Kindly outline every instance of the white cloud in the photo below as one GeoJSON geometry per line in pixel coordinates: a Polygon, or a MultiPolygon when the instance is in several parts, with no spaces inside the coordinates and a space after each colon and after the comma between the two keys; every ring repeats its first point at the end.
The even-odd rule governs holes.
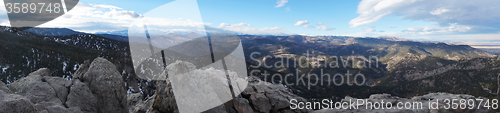
{"type": "Polygon", "coordinates": [[[376,31],[375,28],[376,27],[371,26],[369,27],[365,27],[363,28],[364,32],[372,32],[376,31]]]}
{"type": "Polygon", "coordinates": [[[222,23],[216,28],[220,28],[225,30],[232,31],[245,34],[250,34],[267,35],[279,35],[286,34],[286,29],[285,29],[278,27],[274,27],[270,28],[268,27],[257,29],[259,28],[255,28],[248,24],[244,23],[232,24],[222,23]]]}
{"type": "Polygon", "coordinates": [[[74,8],[64,15],[51,21],[50,21],[37,27],[52,27],[67,28],[71,28],[79,31],[88,32],[98,32],[115,30],[120,29],[125,29],[129,25],[132,20],[142,17],[143,16],[133,11],[121,10],[123,9],[115,6],[107,5],[86,4],[79,2],[74,8]]]}
{"type": "Polygon", "coordinates": [[[276,7],[275,5],[276,8],[284,6],[288,1],[289,0],[278,0],[277,3],[276,7]]]}
{"type": "Polygon", "coordinates": [[[318,27],[316,27],[316,30],[322,30],[331,31],[335,29],[336,28],[330,28],[326,26],[329,24],[323,24],[325,23],[318,22],[317,25],[318,23],[318,27]]]}
{"type": "Polygon", "coordinates": [[[384,17],[391,15],[401,16],[405,19],[414,20],[422,20],[432,22],[436,22],[442,25],[446,25],[450,23],[457,23],[461,25],[472,26],[482,26],[477,28],[493,29],[500,30],[500,12],[498,12],[500,9],[500,1],[496,0],[482,0],[478,1],[474,0],[362,0],[358,6],[357,13],[360,15],[349,22],[352,28],[375,22],[384,17]]]}
{"type": "Polygon", "coordinates": [[[403,33],[409,34],[412,35],[421,35],[438,34],[443,34],[455,32],[466,32],[472,29],[471,28],[471,27],[463,25],[453,24],[448,25],[450,26],[445,26],[437,25],[422,27],[411,27],[404,30],[403,29],[403,33]]]}
{"type": "Polygon", "coordinates": [[[362,31],[364,32],[358,32],[351,34],[343,34],[341,35],[348,36],[363,37],[372,37],[387,36],[405,37],[406,38],[407,36],[402,34],[401,32],[368,32],[362,31]]]}
{"type": "Polygon", "coordinates": [[[306,28],[310,26],[309,23],[309,21],[307,20],[303,20],[305,21],[298,21],[293,25],[297,26],[301,26],[306,27],[306,28]]]}
{"type": "Polygon", "coordinates": [[[66,14],[60,17],[39,26],[37,27],[48,27],[69,28],[80,31],[89,33],[110,31],[127,29],[132,23],[134,21],[138,19],[144,19],[147,25],[149,29],[163,31],[179,31],[186,30],[202,29],[204,25],[211,25],[211,23],[206,23],[202,22],[194,21],[190,19],[179,18],[175,19],[171,19],[156,17],[146,17],[133,11],[124,10],[119,7],[107,5],[86,4],[79,2],[73,9],[66,14]]]}
{"type": "Polygon", "coordinates": [[[128,19],[133,18],[137,18],[142,16],[142,15],[135,13],[137,12],[132,11],[128,11],[124,10],[118,11],[114,9],[110,9],[112,10],[108,12],[106,12],[102,15],[101,16],[101,17],[106,18],[116,18],[120,19],[124,18],[128,19]]]}
{"type": "Polygon", "coordinates": [[[473,27],[462,25],[455,24],[443,25],[436,24],[431,26],[419,27],[413,27],[407,28],[399,32],[397,31],[391,31],[379,30],[381,31],[376,30],[374,26],[363,27],[361,32],[350,33],[348,34],[342,34],[347,36],[368,37],[391,36],[401,37],[414,39],[421,40],[431,40],[435,41],[444,40],[484,40],[488,39],[489,40],[493,40],[492,37],[500,35],[500,33],[496,33],[496,35],[488,34],[462,34],[458,35],[453,33],[462,33],[472,31],[473,27]],[[474,39],[470,38],[474,36],[474,39]]]}
{"type": "Polygon", "coordinates": [[[449,12],[450,10],[443,8],[439,8],[435,10],[430,12],[430,14],[435,15],[439,15],[443,13],[449,12]]]}
{"type": "Polygon", "coordinates": [[[245,27],[250,27],[250,25],[245,23],[232,24],[222,23],[217,27],[220,28],[224,28],[228,27],[232,28],[245,27]]]}
{"type": "Polygon", "coordinates": [[[110,5],[98,4],[88,4],[90,5],[95,7],[95,8],[110,9],[122,9],[122,8],[115,6],[110,5]]]}

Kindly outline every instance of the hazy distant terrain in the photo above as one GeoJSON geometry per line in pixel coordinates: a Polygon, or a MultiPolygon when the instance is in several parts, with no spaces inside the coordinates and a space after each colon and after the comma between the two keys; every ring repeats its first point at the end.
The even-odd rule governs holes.
{"type": "Polygon", "coordinates": [[[498,54],[496,55],[500,54],[500,45],[473,45],[472,47],[488,52],[494,54],[498,54]]]}

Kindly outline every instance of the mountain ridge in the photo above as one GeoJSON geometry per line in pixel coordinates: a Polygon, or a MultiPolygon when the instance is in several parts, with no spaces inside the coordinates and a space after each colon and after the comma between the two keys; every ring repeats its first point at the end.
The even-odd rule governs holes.
{"type": "MultiPolygon", "coordinates": [[[[358,72],[362,72],[366,74],[367,80],[370,84],[374,84],[379,80],[393,73],[392,67],[399,67],[412,66],[414,64],[405,64],[406,61],[416,61],[439,62],[443,65],[448,65],[464,59],[471,59],[479,57],[491,57],[493,55],[466,45],[449,45],[445,43],[422,42],[390,37],[375,38],[369,37],[331,36],[305,36],[301,35],[281,36],[271,36],[237,35],[241,40],[247,63],[247,65],[255,65],[255,61],[249,59],[252,52],[259,52],[262,54],[255,56],[256,60],[274,63],[278,60],[274,59],[263,59],[264,56],[273,56],[291,55],[300,56],[309,54],[314,57],[321,56],[362,56],[366,57],[373,56],[378,56],[379,60],[373,63],[371,68],[360,68],[353,65],[348,65],[344,68],[337,68],[333,69],[325,67],[315,68],[271,68],[259,67],[258,70],[269,70],[273,73],[281,73],[285,74],[299,70],[300,74],[309,73],[317,73],[324,69],[328,72],[335,73],[349,71],[353,73],[358,72]],[[406,56],[408,53],[419,57],[406,56]],[[375,67],[376,64],[381,67],[375,67]]],[[[71,77],[72,71],[80,66],[84,59],[91,59],[97,57],[104,57],[115,63],[127,84],[128,91],[132,92],[143,92],[149,94],[153,94],[154,90],[147,91],[148,87],[154,87],[154,83],[148,82],[135,77],[134,70],[131,62],[128,42],[112,39],[94,34],[77,34],[62,36],[45,36],[30,32],[17,30],[16,28],[2,27],[0,30],[4,37],[0,38],[0,51],[6,51],[0,59],[0,74],[9,76],[4,76],[3,81],[8,83],[14,81],[43,66],[53,69],[52,74],[71,77]]],[[[372,93],[382,93],[386,89],[378,87],[374,88],[371,85],[363,87],[345,87],[333,89],[323,89],[326,87],[315,87],[312,91],[308,90],[304,87],[291,87],[294,93],[309,99],[314,98],[332,98],[332,94],[336,98],[348,95],[347,93],[333,94],[335,91],[354,92],[367,95],[350,95],[359,97],[368,96],[372,93]],[[360,91],[369,88],[373,89],[368,92],[360,91]]],[[[358,60],[356,61],[345,59],[340,60],[349,62],[347,64],[362,62],[372,62],[365,60],[358,60]]],[[[413,63],[422,67],[437,65],[426,63],[413,63]]],[[[306,65],[317,65],[312,61],[308,61],[306,65]]],[[[223,39],[213,43],[224,43],[223,39]]],[[[411,68],[406,69],[399,68],[403,71],[411,69],[411,68]]],[[[294,62],[298,59],[290,59],[294,62]]],[[[248,68],[249,72],[254,68],[248,68]]],[[[427,71],[423,67],[423,71],[427,71]]]]}

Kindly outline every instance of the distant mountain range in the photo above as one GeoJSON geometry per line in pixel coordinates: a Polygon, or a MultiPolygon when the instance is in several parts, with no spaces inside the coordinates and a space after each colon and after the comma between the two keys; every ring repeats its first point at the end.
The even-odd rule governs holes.
{"type": "Polygon", "coordinates": [[[75,31],[67,28],[39,28],[33,27],[35,28],[27,28],[29,29],[23,28],[19,28],[22,29],[27,29],[23,31],[25,31],[34,33],[39,35],[48,36],[61,36],[65,35],[82,34],[87,34],[87,33],[75,31]]]}
{"type": "MultiPolygon", "coordinates": [[[[204,26],[205,30],[206,31],[194,31],[196,30],[188,31],[164,31],[152,29],[148,30],[149,34],[152,35],[158,35],[171,34],[184,35],[192,33],[196,33],[199,35],[206,35],[207,31],[209,33],[220,33],[238,35],[247,35],[266,36],[278,36],[278,35],[265,35],[249,34],[241,33],[227,30],[219,28],[208,26],[204,26]]],[[[109,34],[114,35],[127,36],[129,35],[129,31],[127,30],[120,30],[116,31],[102,32],[97,32],[93,34],[109,34]]],[[[280,37],[281,36],[285,36],[290,34],[279,34],[280,37]]],[[[142,33],[144,31],[132,31],[135,32],[140,32],[142,33]]]]}
{"type": "MultiPolygon", "coordinates": [[[[33,27],[35,28],[28,28],[25,30],[24,31],[33,33],[38,35],[47,36],[59,36],[76,35],[90,34],[92,33],[87,33],[75,31],[71,29],[65,28],[39,28],[33,27]]],[[[94,34],[97,35],[108,38],[123,41],[128,41],[127,35],[115,34],[96,33],[94,34]]],[[[26,29],[24,28],[19,28],[22,29],[26,29]]]]}
{"type": "MultiPolygon", "coordinates": [[[[260,54],[252,57],[262,62],[274,64],[280,60],[273,58],[263,58],[267,56],[299,56],[308,55],[313,57],[324,56],[343,56],[342,62],[346,61],[350,64],[362,62],[371,62],[371,68],[360,68],[354,65],[332,69],[320,64],[325,62],[308,60],[305,65],[314,65],[319,67],[306,68],[296,67],[289,68],[275,67],[268,67],[248,68],[249,72],[254,69],[266,70],[272,73],[280,73],[284,75],[300,70],[300,75],[310,73],[318,73],[322,70],[329,73],[345,73],[349,71],[353,73],[361,73],[365,74],[368,86],[353,87],[349,86],[333,87],[320,86],[309,89],[304,86],[287,86],[296,94],[310,99],[321,98],[337,99],[348,95],[361,98],[376,93],[390,93],[404,96],[424,94],[437,91],[450,92],[465,91],[452,88],[467,84],[473,84],[466,92],[471,94],[475,91],[483,91],[477,95],[489,96],[487,90],[493,88],[491,76],[496,75],[497,71],[495,67],[497,61],[495,55],[486,52],[466,45],[450,45],[445,43],[423,42],[394,37],[379,37],[375,38],[365,37],[335,36],[309,36],[297,35],[275,36],[247,35],[239,34],[245,54],[247,65],[256,65],[255,60],[249,59],[252,52],[259,52],[260,54]],[[375,56],[379,58],[377,62],[360,59],[354,60],[344,59],[348,56],[362,56],[366,57],[375,56]],[[439,83],[444,82],[453,75],[458,75],[460,81],[445,84],[445,88],[435,87],[439,83]],[[405,87],[417,87],[421,88],[417,90],[405,90],[405,87]],[[471,77],[481,77],[472,81],[471,77]],[[435,83],[433,88],[430,83],[435,83]]],[[[33,28],[23,31],[16,28],[0,27],[0,80],[9,83],[22,77],[39,68],[47,67],[52,70],[53,75],[62,75],[66,78],[70,78],[79,65],[86,60],[101,57],[109,59],[119,68],[130,92],[137,92],[141,91],[147,94],[153,94],[145,87],[154,87],[154,83],[136,78],[131,59],[129,41],[135,39],[130,39],[121,31],[93,34],[78,32],[70,29],[60,28],[33,28]]],[[[162,40],[156,39],[151,40],[159,43],[173,45],[198,37],[207,35],[194,32],[176,32],[172,33],[159,33],[154,37],[163,37],[162,40]]],[[[215,28],[206,28],[210,32],[222,32],[215,28]]],[[[306,77],[306,79],[316,81],[316,79],[306,77]]],[[[295,62],[301,59],[288,59],[295,62]]],[[[188,48],[184,46],[179,46],[179,49],[188,48]]]]}

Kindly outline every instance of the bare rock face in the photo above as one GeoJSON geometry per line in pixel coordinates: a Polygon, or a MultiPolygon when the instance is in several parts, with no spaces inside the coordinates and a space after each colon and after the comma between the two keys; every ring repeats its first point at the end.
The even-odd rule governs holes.
{"type": "Polygon", "coordinates": [[[236,111],[240,113],[252,113],[253,111],[253,109],[252,109],[248,100],[243,98],[239,98],[235,99],[236,101],[236,102],[234,106],[236,111]]]}
{"type": "Polygon", "coordinates": [[[66,108],[66,107],[59,104],[48,102],[43,102],[35,104],[36,110],[40,113],[83,113],[80,109],[79,107],[74,107],[66,108]]]}
{"type": "MultiPolygon", "coordinates": [[[[58,77],[52,77],[49,69],[43,68],[30,74],[26,77],[16,81],[8,85],[12,93],[17,94],[30,100],[28,102],[24,101],[17,101],[22,102],[27,106],[31,105],[32,106],[27,108],[33,108],[33,111],[44,113],[79,113],[81,112],[79,107],[73,107],[67,108],[64,103],[66,102],[70,86],[72,85],[71,81],[58,77]]],[[[15,106],[10,109],[21,109],[20,106],[15,106]]]]}
{"type": "Polygon", "coordinates": [[[13,93],[25,96],[30,99],[30,101],[36,104],[36,103],[45,102],[51,102],[55,103],[62,104],[62,102],[58,97],[56,92],[52,86],[43,78],[46,77],[50,77],[50,70],[45,68],[43,68],[30,74],[26,77],[16,81],[8,85],[8,86],[13,93]]]}
{"type": "Polygon", "coordinates": [[[132,93],[127,95],[127,102],[129,113],[146,113],[148,110],[152,105],[153,101],[153,97],[144,98],[147,100],[142,100],[144,99],[142,94],[140,93],[132,93]]]}
{"type": "Polygon", "coordinates": [[[269,100],[264,93],[255,93],[250,96],[250,101],[254,104],[254,108],[258,111],[261,112],[269,113],[271,109],[271,103],[270,105],[269,100]]]}
{"type": "MultiPolygon", "coordinates": [[[[266,82],[261,81],[256,78],[249,78],[256,83],[252,84],[249,84],[245,90],[236,98],[229,101],[224,104],[215,107],[204,112],[207,113],[264,113],[287,112],[296,112],[294,113],[310,112],[310,110],[291,110],[289,101],[292,99],[296,99],[300,101],[307,101],[303,98],[291,93],[287,88],[282,85],[271,84],[266,82]]],[[[156,84],[157,86],[152,105],[148,112],[153,113],[165,112],[178,113],[179,111],[177,107],[176,100],[172,87],[172,83],[168,80],[159,80],[156,84]]],[[[182,68],[182,70],[195,70],[195,67],[187,62],[177,62],[167,66],[168,73],[175,73],[176,68],[182,68]]],[[[209,74],[221,71],[220,70],[210,69],[204,70],[197,70],[189,74],[209,74]]],[[[199,90],[204,90],[204,87],[199,87],[199,90]]],[[[198,75],[190,75],[188,76],[184,76],[182,77],[196,76],[198,75]]],[[[196,90],[196,88],[192,88],[189,90],[196,90]]]]}
{"type": "Polygon", "coordinates": [[[254,110],[254,112],[263,112],[267,113],[284,112],[293,112],[298,113],[311,112],[311,110],[301,109],[290,109],[290,101],[291,99],[295,99],[302,102],[307,102],[307,100],[290,92],[287,88],[282,85],[278,84],[272,84],[267,82],[261,81],[257,78],[250,77],[248,81],[254,81],[249,84],[249,85],[242,93],[242,97],[243,97],[249,100],[250,104],[254,110]]]}
{"type": "Polygon", "coordinates": [[[56,93],[57,97],[60,99],[62,103],[66,102],[66,98],[69,92],[69,89],[72,84],[72,82],[63,78],[57,77],[52,77],[46,76],[42,78],[53,88],[56,93]]]}
{"type": "Polygon", "coordinates": [[[97,99],[98,100],[97,105],[97,112],[102,112],[106,113],[110,112],[121,113],[127,112],[126,105],[126,92],[123,80],[121,74],[117,70],[114,64],[103,58],[100,57],[93,60],[89,67],[81,79],[86,85],[87,83],[89,88],[97,99]]]}
{"type": "Polygon", "coordinates": [[[158,81],[157,82],[157,86],[155,94],[153,96],[154,98],[152,106],[150,111],[155,111],[173,113],[179,113],[176,102],[172,87],[170,83],[164,80],[160,80],[158,81]]]}
{"type": "Polygon", "coordinates": [[[67,97],[67,100],[65,104],[69,107],[79,107],[81,111],[88,113],[93,113],[97,112],[97,99],[93,94],[86,84],[82,83],[80,80],[76,79],[73,80],[73,85],[71,86],[70,91],[67,97]]]}
{"type": "Polygon", "coordinates": [[[43,82],[42,79],[43,76],[50,76],[50,70],[45,68],[43,68],[31,73],[26,77],[20,79],[10,84],[8,84],[9,89],[14,93],[24,94],[28,92],[28,91],[32,89],[32,87],[38,84],[43,82]]]}
{"type": "MultiPolygon", "coordinates": [[[[91,63],[88,61],[79,68],[72,80],[68,80],[58,77],[52,77],[49,69],[43,68],[28,75],[28,76],[7,85],[0,83],[0,112],[17,113],[17,112],[28,113],[32,112],[45,113],[120,113],[124,113],[129,112],[127,106],[126,93],[123,80],[120,73],[118,73],[115,66],[110,62],[102,58],[97,58],[91,63]]],[[[146,107],[141,110],[145,111],[146,107]]]]}
{"type": "Polygon", "coordinates": [[[10,113],[34,113],[36,112],[35,105],[27,98],[20,95],[7,93],[2,90],[0,90],[0,110],[1,112],[10,113]]]}
{"type": "Polygon", "coordinates": [[[62,106],[58,106],[60,105],[56,106],[49,106],[45,108],[46,109],[38,113],[82,113],[78,107],[70,108],[66,108],[62,106]]]}

